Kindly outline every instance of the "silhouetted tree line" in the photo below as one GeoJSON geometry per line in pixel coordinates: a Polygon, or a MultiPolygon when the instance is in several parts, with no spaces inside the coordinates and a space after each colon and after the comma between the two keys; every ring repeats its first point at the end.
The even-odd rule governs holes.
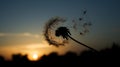
{"type": "Polygon", "coordinates": [[[75,53],[68,51],[70,52],[68,52],[64,55],[58,55],[57,52],[53,52],[48,55],[44,55],[37,61],[29,61],[27,57],[27,55],[15,54],[12,55],[12,60],[10,61],[5,61],[5,60],[1,55],[0,58],[0,62],[1,66],[3,63],[3,66],[7,65],[11,65],[15,66],[20,65],[18,66],[28,65],[39,66],[37,67],[49,65],[51,66],[58,65],[56,66],[72,65],[75,67],[84,66],[103,66],[108,65],[106,66],[111,66],[113,65],[114,67],[116,66],[120,66],[120,46],[117,45],[119,44],[113,43],[113,46],[110,48],[103,49],[98,52],[96,52],[89,50],[84,51],[78,55],[75,53]]]}

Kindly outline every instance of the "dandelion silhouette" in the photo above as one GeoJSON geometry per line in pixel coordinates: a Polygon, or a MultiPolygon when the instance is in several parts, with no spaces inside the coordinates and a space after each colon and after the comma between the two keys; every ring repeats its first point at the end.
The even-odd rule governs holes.
{"type": "Polygon", "coordinates": [[[64,37],[63,38],[68,40],[68,38],[69,38],[78,43],[96,52],[98,51],[96,50],[95,49],[88,46],[76,40],[70,36],[71,34],[69,30],[69,29],[66,28],[68,27],[60,27],[56,30],[55,35],[59,37],[60,36],[64,37]]]}
{"type": "MultiPolygon", "coordinates": [[[[45,39],[49,44],[50,45],[57,46],[58,47],[62,45],[65,45],[67,43],[68,45],[69,38],[78,43],[94,51],[98,51],[96,50],[95,49],[88,46],[87,45],[80,42],[70,36],[71,34],[68,28],[66,27],[68,26],[65,26],[63,27],[64,24],[61,26],[58,25],[67,21],[66,20],[60,17],[54,17],[50,19],[46,24],[44,29],[44,33],[45,39]]],[[[73,25],[71,28],[73,28],[76,32],[78,28],[80,29],[78,30],[82,30],[80,28],[81,28],[84,30],[79,32],[80,35],[84,35],[85,33],[89,32],[89,28],[88,27],[92,25],[91,22],[86,20],[88,18],[86,16],[87,10],[84,10],[82,14],[83,16],[79,18],[78,22],[79,20],[79,23],[76,22],[78,21],[73,19],[72,21],[73,25]],[[79,26],[80,22],[82,25],[83,26],[79,26]],[[78,25],[79,27],[77,27],[78,25]]]]}
{"type": "Polygon", "coordinates": [[[55,35],[59,37],[59,36],[63,36],[62,37],[67,39],[68,41],[68,36],[72,34],[68,31],[70,30],[65,27],[60,27],[56,30],[55,35]]]}
{"type": "MultiPolygon", "coordinates": [[[[45,40],[50,44],[48,45],[53,45],[58,47],[58,46],[63,45],[68,42],[66,41],[68,40],[61,40],[57,41],[58,39],[57,40],[55,34],[54,36],[56,26],[61,23],[64,23],[66,20],[62,18],[58,17],[54,17],[50,19],[46,24],[44,30],[45,28],[44,32],[45,40]]],[[[57,35],[59,35],[58,33],[57,35]]]]}
{"type": "MultiPolygon", "coordinates": [[[[68,28],[66,27],[58,27],[58,28],[56,26],[61,23],[64,23],[66,20],[62,18],[58,17],[53,17],[55,18],[51,18],[46,24],[44,34],[46,41],[50,44],[48,45],[53,45],[57,47],[59,47],[61,45],[66,45],[64,44],[68,43],[69,38],[78,43],[92,50],[97,52],[97,50],[95,50],[95,49],[88,46],[78,41],[70,36],[71,34],[68,28]],[[59,37],[62,36],[62,39],[57,38],[59,37]],[[59,41],[56,40],[60,39],[59,40],[59,41]],[[56,27],[57,29],[55,30],[56,27]]],[[[86,24],[88,23],[84,24],[84,27],[86,27],[86,25],[90,25],[91,24],[86,24]]],[[[81,34],[83,34],[82,31],[81,34]]]]}

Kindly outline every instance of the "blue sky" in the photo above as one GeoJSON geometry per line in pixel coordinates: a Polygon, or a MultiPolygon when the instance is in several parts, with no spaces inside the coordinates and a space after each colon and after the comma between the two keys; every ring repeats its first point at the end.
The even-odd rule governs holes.
{"type": "MultiPolygon", "coordinates": [[[[115,42],[120,43],[120,2],[119,0],[0,0],[0,46],[18,45],[21,44],[40,43],[40,42],[44,41],[43,35],[44,27],[45,23],[51,18],[55,16],[58,16],[66,18],[69,21],[79,18],[82,14],[82,12],[85,8],[87,11],[87,17],[90,17],[87,19],[91,20],[92,24],[90,31],[86,36],[79,36],[77,32],[73,33],[72,31],[73,37],[74,37],[78,40],[91,46],[97,49],[102,49],[100,48],[108,47],[112,45],[112,42],[115,42]],[[76,34],[78,35],[73,35],[76,34]]],[[[68,25],[73,25],[69,23],[68,23],[68,25]]],[[[72,44],[77,44],[73,42],[72,44]]],[[[70,46],[69,48],[71,48],[70,46]]],[[[72,48],[74,48],[73,46],[72,48]]]]}

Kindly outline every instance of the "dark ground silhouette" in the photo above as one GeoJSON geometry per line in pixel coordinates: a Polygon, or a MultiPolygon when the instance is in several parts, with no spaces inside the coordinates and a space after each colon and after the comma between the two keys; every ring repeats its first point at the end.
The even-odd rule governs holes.
{"type": "Polygon", "coordinates": [[[110,48],[103,49],[98,52],[96,52],[89,50],[84,51],[79,55],[78,55],[75,53],[68,51],[70,52],[68,52],[64,55],[59,56],[56,52],[53,52],[48,55],[43,55],[41,59],[37,61],[30,61],[27,59],[27,55],[24,55],[24,56],[20,54],[14,54],[12,55],[12,59],[13,60],[9,61],[4,60],[4,59],[1,55],[0,58],[0,63],[1,67],[3,64],[3,67],[7,65],[9,66],[13,65],[11,66],[23,66],[25,65],[37,67],[44,66],[62,66],[67,65],[76,67],[85,66],[107,66],[105,65],[110,66],[114,66],[114,67],[118,66],[116,67],[120,66],[120,46],[116,45],[118,44],[113,43],[113,46],[110,48]]]}

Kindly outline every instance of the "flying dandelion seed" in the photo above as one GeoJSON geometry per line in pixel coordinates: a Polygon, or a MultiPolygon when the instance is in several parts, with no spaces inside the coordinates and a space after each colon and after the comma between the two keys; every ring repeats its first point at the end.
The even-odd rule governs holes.
{"type": "Polygon", "coordinates": [[[77,24],[75,20],[72,20],[73,24],[73,29],[77,30],[77,24]]]}
{"type": "Polygon", "coordinates": [[[77,19],[79,20],[72,20],[73,24],[73,28],[77,33],[78,31],[80,35],[84,35],[89,32],[90,28],[90,27],[92,24],[90,20],[87,15],[87,10],[84,10],[82,13],[81,17],[79,18],[77,19]]]}

